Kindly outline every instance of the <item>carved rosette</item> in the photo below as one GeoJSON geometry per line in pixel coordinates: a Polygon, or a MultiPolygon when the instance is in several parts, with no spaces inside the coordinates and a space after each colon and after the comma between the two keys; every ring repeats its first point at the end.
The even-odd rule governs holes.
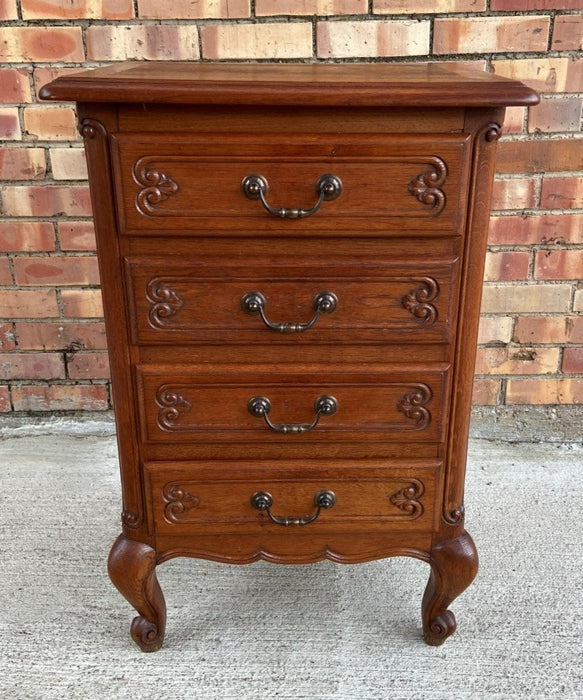
{"type": "Polygon", "coordinates": [[[200,502],[198,497],[192,495],[181,486],[173,483],[165,484],[163,492],[163,497],[166,504],[164,510],[164,514],[167,521],[172,522],[180,522],[181,519],[186,519],[190,510],[198,507],[200,502]]]}
{"type": "Polygon", "coordinates": [[[167,325],[166,320],[180,311],[184,305],[184,300],[168,285],[167,281],[158,278],[154,278],[148,283],[146,291],[146,297],[151,306],[148,315],[150,325],[155,328],[163,328],[167,325]]]}
{"type": "Polygon", "coordinates": [[[448,512],[446,512],[444,516],[446,521],[451,524],[457,525],[463,522],[465,515],[465,509],[463,504],[448,512]]]}
{"type": "Polygon", "coordinates": [[[397,403],[397,409],[414,422],[414,430],[422,430],[428,427],[431,421],[431,414],[426,405],[432,399],[432,393],[430,388],[425,384],[419,384],[414,389],[403,396],[397,403]]]}
{"type": "Polygon", "coordinates": [[[408,516],[412,519],[416,519],[422,516],[424,511],[423,505],[420,500],[424,493],[424,486],[422,482],[416,479],[411,479],[410,483],[389,497],[391,504],[403,511],[408,516]]]}
{"type": "Polygon", "coordinates": [[[156,167],[146,159],[140,158],[135,162],[133,170],[134,178],[137,183],[141,188],[136,196],[136,207],[142,214],[147,215],[152,214],[156,206],[178,192],[179,188],[178,184],[168,175],[156,167]]]}
{"type": "Polygon", "coordinates": [[[446,197],[442,188],[446,181],[447,177],[447,167],[444,161],[440,158],[434,157],[428,168],[411,181],[409,185],[409,193],[417,198],[419,202],[431,209],[434,215],[438,214],[444,209],[446,202],[446,197]]]}
{"type": "Polygon", "coordinates": [[[159,408],[158,417],[158,427],[164,430],[177,430],[176,422],[180,419],[181,416],[189,412],[192,407],[189,401],[166,385],[162,385],[158,390],[156,394],[156,403],[159,408]]]}
{"type": "Polygon", "coordinates": [[[425,277],[420,280],[420,285],[411,291],[402,298],[402,306],[425,325],[430,326],[434,324],[438,317],[438,312],[436,306],[432,303],[439,297],[439,286],[437,281],[430,277],[425,277]]]}
{"type": "Polygon", "coordinates": [[[123,525],[130,528],[135,528],[139,523],[139,516],[136,514],[128,510],[124,510],[121,515],[121,520],[123,525]]]}

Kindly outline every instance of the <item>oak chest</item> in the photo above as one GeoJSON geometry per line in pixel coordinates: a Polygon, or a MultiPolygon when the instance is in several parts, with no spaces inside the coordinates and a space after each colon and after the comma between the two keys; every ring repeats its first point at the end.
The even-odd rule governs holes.
{"type": "Polygon", "coordinates": [[[477,553],[464,527],[463,489],[473,370],[495,149],[506,105],[536,104],[536,93],[516,82],[454,66],[174,64],[132,63],[59,78],[41,91],[45,99],[76,100],[88,159],[106,319],[123,488],[122,533],[113,547],[108,565],[113,582],[139,613],[131,628],[133,638],[146,652],[160,648],[164,637],[166,605],[155,574],[156,565],[174,556],[193,556],[240,564],[262,559],[277,563],[307,563],[327,558],[344,564],[397,555],[414,556],[430,563],[431,573],[422,606],[424,637],[429,644],[440,644],[456,629],[449,603],[472,582],[477,570],[477,553]]]}

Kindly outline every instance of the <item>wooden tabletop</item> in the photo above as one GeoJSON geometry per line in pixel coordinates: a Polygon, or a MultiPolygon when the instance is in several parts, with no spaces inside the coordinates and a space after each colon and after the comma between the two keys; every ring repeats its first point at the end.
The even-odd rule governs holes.
{"type": "Polygon", "coordinates": [[[310,64],[151,62],[140,61],[120,63],[61,77],[43,87],[40,92],[41,99],[83,102],[103,102],[259,105],[263,104],[327,106],[424,106],[431,102],[432,107],[535,105],[539,100],[537,93],[520,82],[452,63],[391,64],[387,63],[337,64],[314,63],[310,64]]]}

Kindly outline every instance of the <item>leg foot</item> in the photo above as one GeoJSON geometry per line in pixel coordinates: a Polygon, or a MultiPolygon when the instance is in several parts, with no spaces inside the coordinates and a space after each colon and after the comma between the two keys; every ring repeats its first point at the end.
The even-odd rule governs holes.
{"type": "Polygon", "coordinates": [[[431,574],[424,594],[422,608],[424,639],[427,644],[435,646],[441,645],[456,629],[456,621],[453,612],[447,609],[450,603],[467,588],[476,576],[478,569],[478,556],[472,538],[465,532],[457,538],[443,541],[436,544],[431,551],[431,574]]]}
{"type": "Polygon", "coordinates": [[[114,544],[109,557],[108,566],[109,575],[113,583],[120,592],[137,611],[140,615],[134,619],[131,625],[131,636],[141,649],[146,652],[157,651],[162,645],[164,637],[166,617],[166,608],[164,598],[155,573],[156,561],[156,551],[146,544],[120,535],[114,544]]]}

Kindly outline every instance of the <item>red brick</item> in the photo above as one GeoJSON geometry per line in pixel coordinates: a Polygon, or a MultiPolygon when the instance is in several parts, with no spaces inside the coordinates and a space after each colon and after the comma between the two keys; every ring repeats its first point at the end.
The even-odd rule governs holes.
{"type": "Polygon", "coordinates": [[[562,366],[562,371],[568,373],[574,374],[583,373],[583,347],[570,347],[564,349],[564,352],[562,366]]]}
{"type": "Polygon", "coordinates": [[[16,340],[15,336],[14,327],[12,323],[0,323],[0,349],[5,351],[14,350],[16,347],[16,340]]]}
{"type": "Polygon", "coordinates": [[[519,343],[534,344],[554,344],[583,343],[583,316],[518,316],[516,320],[513,340],[519,343]]]}
{"type": "Polygon", "coordinates": [[[546,214],[542,215],[514,216],[493,216],[490,221],[489,244],[494,245],[507,245],[550,244],[583,243],[583,215],[577,214],[546,214]]]}
{"type": "Polygon", "coordinates": [[[18,340],[18,348],[25,350],[90,350],[106,348],[106,341],[104,324],[100,322],[81,323],[61,322],[15,322],[14,331],[18,340]]]}
{"type": "Polygon", "coordinates": [[[559,358],[559,349],[550,347],[505,347],[479,347],[477,351],[475,373],[479,375],[488,374],[505,374],[512,375],[553,373],[557,371],[559,358]]]}
{"type": "Polygon", "coordinates": [[[497,345],[509,343],[512,337],[512,329],[514,319],[510,316],[503,316],[498,315],[494,316],[481,316],[479,327],[478,343],[481,345],[488,344],[495,344],[497,345]]]}
{"type": "Polygon", "coordinates": [[[0,103],[26,103],[31,101],[31,94],[28,69],[23,68],[6,68],[0,70],[0,103]]]}
{"type": "Polygon", "coordinates": [[[368,10],[368,0],[289,0],[284,4],[279,0],[256,0],[256,6],[255,8],[256,16],[275,16],[279,15],[300,16],[353,15],[366,14],[368,10]]]}
{"type": "Polygon", "coordinates": [[[146,25],[95,25],[89,27],[86,32],[86,36],[88,59],[101,61],[114,60],[197,60],[199,56],[198,34],[196,26],[146,25]]]}
{"type": "Polygon", "coordinates": [[[555,17],[551,49],[558,51],[578,51],[583,49],[583,17],[580,15],[565,15],[555,17]]]}
{"type": "MultiPolygon", "coordinates": [[[[414,3],[409,0],[373,0],[373,12],[378,13],[400,14],[435,13],[456,13],[465,12],[472,13],[481,12],[486,10],[486,0],[417,0],[414,3]]],[[[270,0],[275,3],[279,0],[270,0]]],[[[339,14],[335,12],[333,14],[339,14]]]]}
{"type": "Polygon", "coordinates": [[[562,379],[542,378],[540,379],[509,379],[507,383],[506,404],[583,404],[583,379],[574,378],[562,379]]]}
{"type": "Polygon", "coordinates": [[[572,287],[571,283],[557,284],[528,284],[488,283],[484,286],[482,298],[482,313],[491,314],[531,313],[544,312],[560,313],[569,311],[572,292],[572,287]]]}
{"type": "Polygon", "coordinates": [[[492,199],[492,209],[497,210],[512,210],[533,208],[536,204],[536,180],[533,178],[512,178],[514,179],[494,180],[492,199]]]}
{"type": "Polygon", "coordinates": [[[565,139],[536,139],[528,141],[502,141],[499,145],[496,163],[496,170],[500,173],[528,173],[562,171],[574,171],[583,169],[583,153],[582,142],[565,139]]]}
{"type": "Polygon", "coordinates": [[[61,379],[65,377],[63,357],[61,354],[39,353],[3,353],[0,357],[0,378],[7,380],[22,379],[32,380],[45,379],[61,379]]]}
{"type": "Polygon", "coordinates": [[[67,360],[67,372],[70,379],[107,379],[110,377],[108,357],[107,353],[103,352],[99,353],[89,353],[82,352],[68,355],[67,360]]]}
{"type": "Polygon", "coordinates": [[[430,22],[426,21],[408,20],[319,22],[317,26],[317,52],[319,58],[338,58],[423,55],[429,51],[430,33],[430,22]]]}
{"type": "Polygon", "coordinates": [[[16,283],[21,286],[32,285],[78,286],[85,285],[99,285],[99,275],[96,256],[76,256],[67,257],[63,256],[53,257],[18,257],[14,259],[14,264],[16,283]]]}
{"type": "Polygon", "coordinates": [[[508,281],[515,280],[527,279],[528,275],[530,258],[530,253],[526,252],[503,251],[501,252],[489,252],[486,257],[485,280],[489,281],[504,280],[508,281]]]}
{"type": "Polygon", "coordinates": [[[4,221],[0,220],[0,250],[5,252],[20,251],[53,251],[55,248],[55,239],[53,225],[45,222],[4,221]]]}
{"type": "Polygon", "coordinates": [[[434,53],[441,54],[508,52],[546,51],[550,23],[549,16],[519,17],[512,16],[474,17],[468,18],[437,18],[434,22],[434,53]]]}
{"type": "Polygon", "coordinates": [[[498,405],[501,391],[501,381],[499,380],[487,378],[474,378],[472,402],[475,405],[498,405]]]}
{"type": "Polygon", "coordinates": [[[583,59],[567,57],[545,57],[541,58],[514,59],[508,60],[493,60],[491,66],[493,71],[500,75],[522,81],[542,93],[581,92],[581,86],[583,78],[583,59]]]}
{"type": "Polygon", "coordinates": [[[529,115],[528,128],[529,132],[560,132],[579,131],[580,127],[583,102],[582,98],[568,97],[562,98],[550,98],[541,100],[540,104],[534,109],[530,111],[529,115]]]}
{"type": "Polygon", "coordinates": [[[0,149],[0,180],[32,180],[41,179],[45,176],[46,170],[46,164],[44,150],[39,148],[7,148],[0,149]]]}
{"type": "Polygon", "coordinates": [[[0,290],[0,315],[4,318],[40,318],[59,317],[59,312],[55,290],[0,290]]]}
{"type": "Polygon", "coordinates": [[[91,205],[88,186],[4,186],[0,191],[3,200],[5,216],[77,216],[91,216],[91,205]]]}
{"type": "Polygon", "coordinates": [[[171,3],[165,3],[158,0],[138,0],[138,14],[140,18],[157,19],[193,19],[204,18],[229,19],[250,17],[250,0],[175,0],[171,3]]]}
{"type": "Polygon", "coordinates": [[[12,408],[10,396],[10,392],[8,386],[0,386],[0,412],[6,413],[12,411],[12,408]]]}
{"type": "Polygon", "coordinates": [[[0,259],[0,285],[13,285],[13,279],[10,264],[8,257],[2,256],[0,259]]]}
{"type": "Polygon", "coordinates": [[[108,403],[107,387],[103,385],[38,385],[12,386],[12,399],[15,411],[30,411],[105,410],[109,408],[108,403]]]}
{"type": "Polygon", "coordinates": [[[489,8],[493,11],[523,11],[546,10],[583,9],[583,4],[582,0],[491,0],[489,8]]]}
{"type": "Polygon", "coordinates": [[[0,61],[12,62],[49,62],[58,61],[81,62],[85,59],[82,38],[82,31],[80,27],[5,27],[0,29],[0,61]]]}
{"type": "Polygon", "coordinates": [[[14,107],[5,107],[0,109],[0,140],[19,140],[21,137],[21,132],[19,120],[18,108],[14,107]]]}
{"type": "Polygon", "coordinates": [[[577,177],[543,177],[541,196],[541,208],[556,209],[583,208],[583,178],[577,177]]]}
{"type": "Polygon", "coordinates": [[[30,139],[37,140],[60,141],[70,141],[81,137],[77,132],[75,111],[70,107],[36,106],[24,108],[24,121],[26,133],[30,139]]]}
{"type": "Polygon", "coordinates": [[[509,134],[524,133],[525,118],[527,113],[527,108],[519,107],[509,107],[506,109],[503,127],[503,134],[509,134]]]}
{"type": "Polygon", "coordinates": [[[134,17],[132,0],[68,0],[64,2],[60,0],[21,0],[23,20],[54,19],[108,19],[112,20],[129,19],[134,17]]]}
{"type": "Polygon", "coordinates": [[[573,250],[551,249],[537,251],[535,258],[534,278],[544,280],[567,279],[579,280],[583,277],[583,250],[573,250]]]}
{"type": "Polygon", "coordinates": [[[95,250],[96,246],[95,233],[93,223],[88,221],[79,221],[75,222],[59,222],[58,227],[58,235],[62,251],[88,251],[95,250]]]}
{"type": "Polygon", "coordinates": [[[16,0],[0,0],[0,20],[17,20],[18,18],[16,0]]]}
{"type": "Polygon", "coordinates": [[[51,148],[50,153],[51,169],[54,180],[87,180],[88,176],[85,155],[83,148],[51,148]]]}
{"type": "Polygon", "coordinates": [[[63,290],[61,293],[64,315],[68,318],[99,318],[103,317],[103,310],[101,294],[101,290],[63,290]]]}
{"type": "Polygon", "coordinates": [[[200,27],[202,54],[204,58],[215,60],[226,59],[287,59],[310,58],[313,52],[312,24],[308,22],[269,22],[258,24],[211,24],[200,27]]]}

